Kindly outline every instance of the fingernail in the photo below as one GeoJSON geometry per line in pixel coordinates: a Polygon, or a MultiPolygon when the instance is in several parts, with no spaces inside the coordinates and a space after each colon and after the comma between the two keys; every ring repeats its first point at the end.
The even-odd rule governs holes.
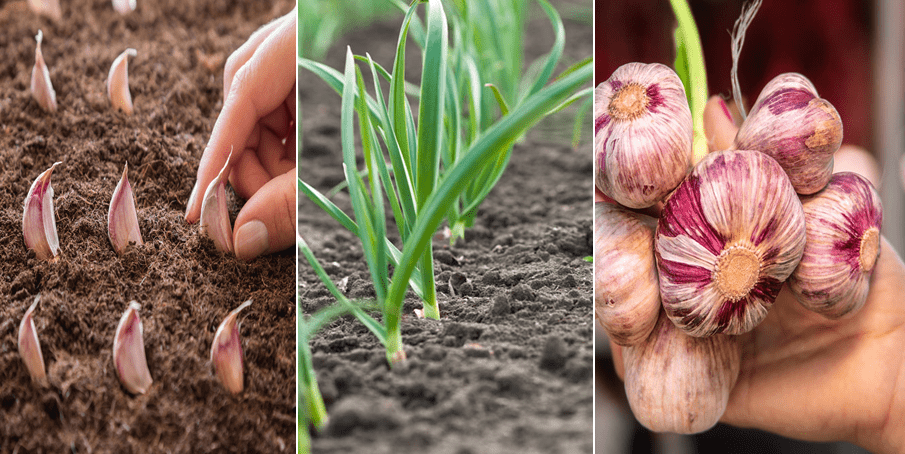
{"type": "Polygon", "coordinates": [[[185,220],[190,223],[194,223],[194,220],[189,220],[189,214],[192,210],[196,201],[198,195],[199,189],[199,181],[196,181],[191,193],[190,197],[188,201],[185,216],[185,220]]]}
{"type": "Polygon", "coordinates": [[[734,123],[734,121],[726,103],[722,98],[721,99],[720,97],[719,102],[725,115],[730,121],[734,123]]]}
{"type": "Polygon", "coordinates": [[[258,220],[254,220],[242,225],[236,232],[234,245],[236,256],[243,260],[249,261],[265,253],[269,248],[269,235],[266,227],[264,223],[258,220]]]}

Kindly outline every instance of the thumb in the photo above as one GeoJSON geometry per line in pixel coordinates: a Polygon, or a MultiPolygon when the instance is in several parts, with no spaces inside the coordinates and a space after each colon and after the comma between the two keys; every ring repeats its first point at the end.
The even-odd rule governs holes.
{"type": "Polygon", "coordinates": [[[272,179],[251,196],[237,216],[234,233],[235,254],[240,259],[250,261],[263,254],[280,251],[294,244],[296,225],[296,205],[295,168],[272,179]]]}

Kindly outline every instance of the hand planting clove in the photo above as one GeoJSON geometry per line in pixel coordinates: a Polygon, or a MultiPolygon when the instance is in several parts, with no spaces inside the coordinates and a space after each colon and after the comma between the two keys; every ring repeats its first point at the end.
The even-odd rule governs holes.
{"type": "MultiPolygon", "coordinates": [[[[205,193],[218,174],[225,173],[237,195],[247,200],[237,216],[230,240],[237,258],[251,260],[263,254],[282,250],[294,244],[296,212],[295,129],[296,116],[295,55],[297,12],[293,11],[258,30],[228,58],[224,71],[224,104],[200,162],[196,182],[186,208],[185,221],[192,223],[200,220],[205,193]]],[[[225,241],[217,247],[227,252],[225,241]]]]}

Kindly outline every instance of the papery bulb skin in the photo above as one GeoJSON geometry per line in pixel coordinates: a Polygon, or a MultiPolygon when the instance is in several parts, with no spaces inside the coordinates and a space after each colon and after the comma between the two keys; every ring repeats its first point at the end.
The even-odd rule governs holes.
{"type": "Polygon", "coordinates": [[[802,260],[789,279],[790,289],[803,306],[830,319],[837,319],[847,314],[857,312],[865,303],[869,288],[869,281],[880,252],[880,231],[882,223],[882,207],[879,195],[873,187],[864,177],[850,172],[835,173],[826,187],[816,194],[802,198],[806,224],[807,239],[802,260]]]}
{"type": "Polygon", "coordinates": [[[660,201],[682,181],[690,166],[693,134],[691,114],[682,83],[677,74],[670,68],[661,64],[628,63],[616,69],[610,78],[596,87],[594,103],[595,127],[594,139],[595,153],[595,183],[601,192],[627,207],[634,208],[650,207],[660,201]]]}
{"type": "Polygon", "coordinates": [[[805,220],[800,201],[782,168],[771,157],[756,151],[716,151],[706,155],[666,202],[657,229],[655,243],[662,303],[670,319],[688,334],[698,337],[721,333],[737,335],[750,331],[765,318],[784,282],[800,262],[805,242],[805,220]]]}
{"type": "Polygon", "coordinates": [[[629,404],[637,420],[647,428],[655,432],[670,432],[684,434],[700,433],[713,427],[725,412],[730,393],[738,378],[741,360],[740,348],[736,337],[719,334],[704,338],[698,338],[687,335],[671,323],[662,311],[650,336],[638,345],[624,348],[625,388],[629,404]]]}
{"type": "Polygon", "coordinates": [[[816,89],[806,77],[796,73],[786,73],[776,77],[764,87],[747,118],[740,127],[734,142],[734,148],[744,150],[759,150],[773,157],[787,173],[796,192],[803,195],[812,194],[822,189],[829,181],[833,167],[833,155],[840,147],[843,135],[842,121],[836,109],[826,100],[818,97],[816,89]]]}
{"type": "Polygon", "coordinates": [[[657,272],[653,248],[656,219],[611,203],[599,202],[595,204],[594,238],[595,316],[610,338],[617,344],[625,346],[637,344],[648,336],[656,322],[660,309],[660,301],[657,272]]]}

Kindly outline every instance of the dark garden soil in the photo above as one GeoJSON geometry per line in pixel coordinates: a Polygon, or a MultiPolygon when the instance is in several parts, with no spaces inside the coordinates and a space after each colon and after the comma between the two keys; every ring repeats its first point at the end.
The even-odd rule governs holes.
{"type": "MultiPolygon", "coordinates": [[[[333,323],[313,339],[314,365],[330,418],[327,428],[312,439],[312,453],[574,453],[592,451],[592,265],[582,259],[591,255],[592,175],[588,126],[580,149],[570,147],[573,116],[561,114],[542,123],[515,149],[507,172],[482,206],[472,229],[455,246],[436,235],[434,254],[442,321],[418,319],[412,312],[421,305],[411,292],[406,302],[402,333],[408,360],[390,371],[382,345],[361,324],[349,317],[333,323]]],[[[304,137],[299,169],[302,178],[324,192],[342,180],[339,123],[340,97],[313,76],[303,72],[299,75],[304,137]]],[[[358,239],[304,198],[300,196],[299,230],[333,279],[353,298],[374,297],[358,239]]],[[[354,53],[369,53],[381,64],[390,68],[401,17],[354,32],[334,45],[326,60],[330,67],[342,68],[345,45],[350,44],[354,53]]],[[[568,8],[580,3],[555,2],[566,23],[566,61],[570,64],[591,54],[591,24],[567,19],[568,8]]],[[[303,312],[310,313],[335,301],[302,258],[299,291],[303,312]]],[[[549,23],[537,14],[528,34],[528,62],[549,50],[552,40],[549,23]]],[[[346,192],[333,199],[351,214],[346,192]]],[[[409,65],[409,80],[418,80],[419,64],[409,65]]]]}
{"type": "MultiPolygon", "coordinates": [[[[211,241],[200,239],[197,226],[185,224],[183,215],[203,148],[222,105],[223,61],[260,25],[291,10],[294,2],[164,0],[139,2],[137,11],[125,18],[114,11],[109,0],[63,2],[63,23],[52,23],[29,12],[24,1],[0,3],[0,266],[0,452],[291,452],[295,450],[295,252],[291,250],[247,264],[216,252],[211,241]],[[25,247],[22,232],[23,203],[31,182],[54,162],[62,161],[53,174],[54,202],[62,255],[54,262],[40,261],[25,247]],[[146,395],[131,396],[118,381],[111,356],[116,325],[131,299],[140,302],[147,359],[154,383],[146,395]],[[236,398],[227,393],[212,373],[209,357],[214,332],[227,312],[249,298],[255,303],[239,316],[246,361],[245,392],[236,398]],[[112,192],[127,161],[145,244],[116,256],[106,236],[106,216],[112,192]],[[32,383],[16,349],[19,320],[38,294],[42,298],[34,316],[50,383],[44,389],[32,383]],[[137,49],[138,57],[129,60],[130,85],[137,112],[130,117],[111,110],[104,84],[113,59],[128,46],[137,49]],[[35,52],[34,36],[39,28],[44,32],[43,50],[60,108],[55,114],[44,113],[30,96],[29,83],[35,52]]],[[[234,219],[242,201],[231,196],[230,208],[234,219]]]]}

